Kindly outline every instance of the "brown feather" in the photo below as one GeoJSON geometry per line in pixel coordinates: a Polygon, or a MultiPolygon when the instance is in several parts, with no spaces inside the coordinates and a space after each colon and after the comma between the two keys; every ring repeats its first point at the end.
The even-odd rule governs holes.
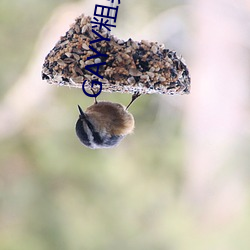
{"type": "Polygon", "coordinates": [[[98,131],[103,131],[105,130],[112,135],[126,135],[132,133],[134,128],[134,119],[132,115],[127,111],[123,105],[117,103],[113,103],[104,101],[101,101],[87,108],[85,113],[88,115],[91,121],[94,125],[98,131]]]}

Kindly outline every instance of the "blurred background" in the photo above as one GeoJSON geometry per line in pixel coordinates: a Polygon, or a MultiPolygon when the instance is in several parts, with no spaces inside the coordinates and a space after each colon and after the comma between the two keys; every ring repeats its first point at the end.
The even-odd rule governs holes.
{"type": "MultiPolygon", "coordinates": [[[[130,109],[136,120],[135,134],[129,136],[115,149],[91,150],[82,146],[75,135],[74,126],[78,117],[77,104],[85,108],[93,103],[92,99],[85,96],[80,89],[52,86],[41,80],[41,70],[44,58],[78,15],[84,13],[92,16],[95,4],[109,4],[104,0],[93,1],[53,0],[1,0],[0,5],[0,196],[0,250],[108,250],[112,249],[127,250],[223,250],[250,250],[250,87],[250,0],[244,0],[154,0],[121,1],[117,25],[111,32],[123,39],[128,39],[158,41],[184,57],[189,68],[192,81],[191,95],[185,96],[171,96],[149,95],[140,97],[130,109]]],[[[130,101],[131,96],[124,94],[103,94],[98,98],[121,103],[125,105],[130,101]]]]}

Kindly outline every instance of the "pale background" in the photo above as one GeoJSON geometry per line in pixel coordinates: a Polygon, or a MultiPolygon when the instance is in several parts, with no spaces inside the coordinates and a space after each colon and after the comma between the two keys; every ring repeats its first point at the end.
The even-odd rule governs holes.
{"type": "MultiPolygon", "coordinates": [[[[122,39],[132,38],[138,40],[145,39],[159,42],[183,55],[190,70],[192,81],[191,95],[185,96],[167,96],[151,95],[140,97],[130,109],[136,120],[135,133],[124,140],[118,148],[95,151],[82,147],[75,135],[74,128],[77,117],[77,104],[86,107],[94,101],[85,96],[80,89],[52,86],[41,80],[41,68],[45,56],[78,15],[82,13],[93,15],[95,4],[109,4],[104,0],[89,1],[37,0],[1,0],[0,5],[0,196],[0,250],[7,250],[129,250],[250,250],[250,244],[250,60],[250,1],[246,0],[158,0],[121,1],[116,28],[112,32],[122,39]]],[[[103,94],[98,98],[128,104],[130,95],[112,94],[103,94]]]]}

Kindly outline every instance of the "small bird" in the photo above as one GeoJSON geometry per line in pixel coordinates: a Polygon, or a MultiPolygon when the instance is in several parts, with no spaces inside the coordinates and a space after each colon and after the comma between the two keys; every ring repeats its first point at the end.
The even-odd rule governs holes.
{"type": "Polygon", "coordinates": [[[134,128],[134,119],[131,113],[130,114],[127,110],[129,107],[140,94],[137,91],[132,97],[132,99],[128,106],[126,107],[118,103],[114,103],[106,101],[97,102],[95,97],[95,103],[86,109],[85,113],[78,104],[78,107],[80,114],[75,127],[76,133],[82,144],[89,148],[93,149],[104,148],[110,148],[118,145],[121,140],[127,135],[132,133],[134,128]]]}

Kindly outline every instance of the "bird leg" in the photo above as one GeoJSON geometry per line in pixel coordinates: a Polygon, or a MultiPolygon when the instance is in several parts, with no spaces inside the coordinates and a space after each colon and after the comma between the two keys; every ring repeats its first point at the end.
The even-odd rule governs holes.
{"type": "Polygon", "coordinates": [[[132,98],[129,104],[127,105],[126,110],[128,110],[128,109],[135,100],[140,96],[142,95],[139,93],[139,91],[135,92],[134,91],[134,95],[133,93],[132,98]]]}
{"type": "MultiPolygon", "coordinates": [[[[96,96],[94,97],[95,99],[94,105],[95,104],[99,103],[97,102],[97,98],[96,96]]],[[[91,90],[92,91],[94,95],[96,94],[94,90],[93,89],[92,87],[91,90]]]]}

